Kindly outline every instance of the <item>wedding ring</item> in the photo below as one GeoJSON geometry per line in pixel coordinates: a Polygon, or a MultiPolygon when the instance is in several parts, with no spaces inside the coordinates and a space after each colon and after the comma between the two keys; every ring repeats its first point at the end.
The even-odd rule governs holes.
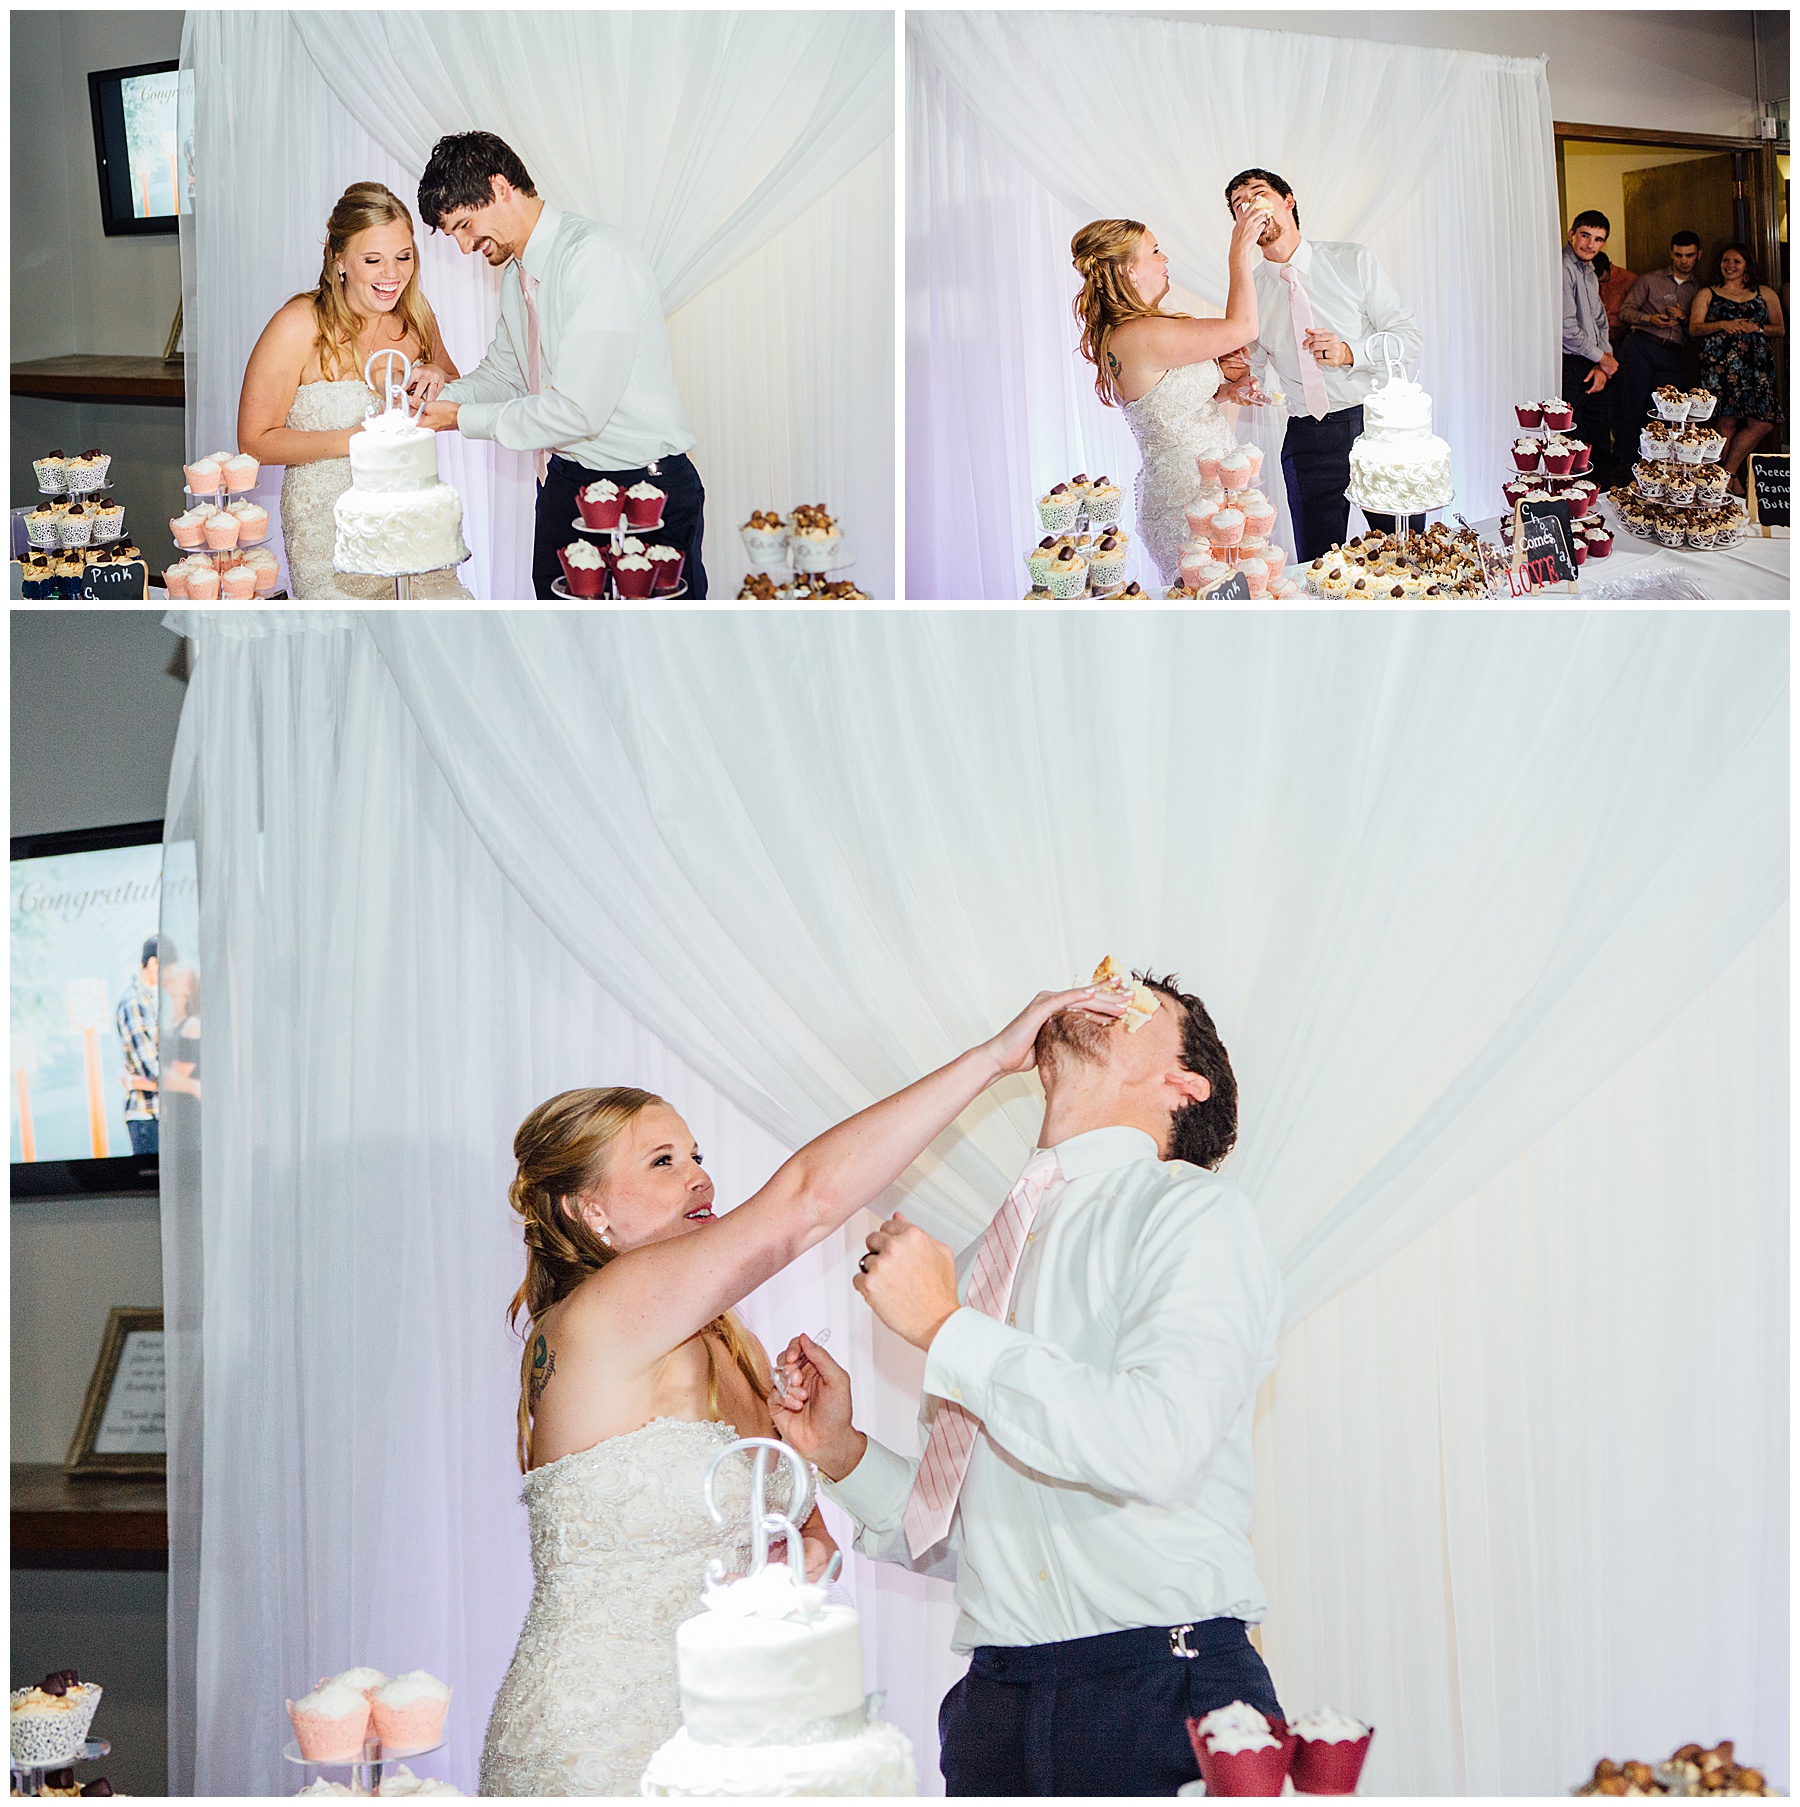
{"type": "Polygon", "coordinates": [[[868,1271],[868,1264],[871,1257],[867,1254],[858,1261],[859,1271],[866,1275],[868,1271]]]}

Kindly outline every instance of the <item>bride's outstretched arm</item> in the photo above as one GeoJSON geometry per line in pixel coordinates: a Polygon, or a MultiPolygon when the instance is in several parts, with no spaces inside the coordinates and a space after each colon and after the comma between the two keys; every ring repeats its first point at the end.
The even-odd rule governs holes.
{"type": "Polygon", "coordinates": [[[1154,315],[1131,320],[1124,329],[1137,333],[1150,361],[1165,369],[1215,360],[1247,347],[1257,337],[1259,320],[1254,280],[1257,235],[1265,222],[1263,216],[1250,212],[1237,218],[1229,245],[1229,286],[1224,317],[1204,319],[1154,315]]]}
{"type": "Polygon", "coordinates": [[[1036,1034],[1048,1017],[1070,1008],[1113,1019],[1122,1013],[1126,999],[1113,988],[1090,986],[1039,995],[1003,1031],[938,1070],[823,1133],[791,1156],[757,1194],[721,1218],[692,1232],[623,1253],[579,1286],[564,1308],[563,1323],[574,1313],[621,1367],[637,1370],[659,1359],[879,1196],[991,1082],[1033,1067],[1036,1034]]]}

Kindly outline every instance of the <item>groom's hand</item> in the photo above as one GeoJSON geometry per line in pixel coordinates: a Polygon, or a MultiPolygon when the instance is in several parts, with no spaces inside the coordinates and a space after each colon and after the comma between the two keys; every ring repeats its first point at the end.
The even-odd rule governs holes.
{"type": "Polygon", "coordinates": [[[420,425],[430,431],[456,430],[459,410],[459,403],[439,399],[428,402],[417,417],[420,425]]]}
{"type": "Polygon", "coordinates": [[[945,1321],[960,1307],[952,1250],[897,1213],[867,1238],[869,1254],[863,1258],[853,1286],[862,1294],[884,1324],[919,1349],[926,1350],[945,1321]]]}
{"type": "Polygon", "coordinates": [[[772,1422],[777,1435],[818,1467],[832,1480],[841,1480],[859,1464],[868,1439],[854,1428],[852,1390],[849,1374],[804,1333],[793,1339],[778,1359],[784,1389],[771,1394],[769,1402],[772,1422]]]}

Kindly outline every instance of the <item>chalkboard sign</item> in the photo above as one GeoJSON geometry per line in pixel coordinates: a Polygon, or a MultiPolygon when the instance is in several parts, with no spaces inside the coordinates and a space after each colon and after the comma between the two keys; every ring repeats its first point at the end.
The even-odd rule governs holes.
{"type": "Polygon", "coordinates": [[[128,563],[90,567],[86,575],[86,592],[94,600],[145,600],[147,596],[148,570],[146,561],[134,560],[128,563]]]}
{"type": "Polygon", "coordinates": [[[1241,571],[1237,571],[1207,595],[1206,600],[1213,603],[1229,601],[1250,600],[1251,594],[1248,579],[1241,571]]]}
{"type": "Polygon", "coordinates": [[[1749,471],[1747,486],[1749,519],[1758,526],[1784,529],[1790,527],[1790,454],[1751,453],[1748,461],[1749,471]]]}
{"type": "Polygon", "coordinates": [[[1515,534],[1506,573],[1510,594],[1521,595],[1540,590],[1558,582],[1575,583],[1578,571],[1571,550],[1573,535],[1568,501],[1560,499],[1541,502],[1521,502],[1515,509],[1515,534]]]}

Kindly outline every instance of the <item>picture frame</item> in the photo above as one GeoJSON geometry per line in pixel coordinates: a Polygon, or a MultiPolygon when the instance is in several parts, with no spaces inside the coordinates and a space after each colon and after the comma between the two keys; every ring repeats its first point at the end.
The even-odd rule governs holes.
{"type": "Polygon", "coordinates": [[[165,1477],[167,1471],[162,1342],[164,1313],[161,1308],[111,1308],[78,1423],[64,1462],[64,1473],[72,1477],[95,1476],[165,1477]]]}
{"type": "Polygon", "coordinates": [[[184,302],[178,301],[162,356],[162,361],[166,364],[184,363],[184,323],[183,318],[184,302]]]}

